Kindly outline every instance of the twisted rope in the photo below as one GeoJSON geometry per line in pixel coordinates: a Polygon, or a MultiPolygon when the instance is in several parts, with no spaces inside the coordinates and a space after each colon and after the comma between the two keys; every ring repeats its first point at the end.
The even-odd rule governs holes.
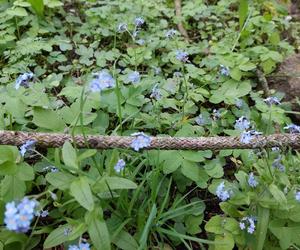
{"type": "MultiPolygon", "coordinates": [[[[243,149],[256,148],[279,147],[285,147],[300,148],[300,134],[272,134],[274,135],[262,136],[256,136],[249,144],[241,143],[239,137],[217,136],[219,137],[151,137],[151,145],[146,149],[178,149],[203,150],[210,149],[214,150],[229,149],[243,149]]],[[[48,148],[60,147],[67,141],[74,142],[78,148],[91,148],[98,149],[121,148],[131,148],[131,143],[134,137],[130,136],[102,136],[92,135],[86,136],[86,142],[84,137],[80,135],[76,135],[73,139],[72,135],[53,133],[38,133],[14,131],[0,131],[0,144],[5,145],[12,145],[19,146],[30,140],[36,140],[38,146],[48,148]]]]}

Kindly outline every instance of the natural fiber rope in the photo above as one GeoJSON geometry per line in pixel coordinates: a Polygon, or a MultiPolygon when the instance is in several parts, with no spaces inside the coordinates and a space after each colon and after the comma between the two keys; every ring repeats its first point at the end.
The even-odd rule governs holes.
{"type": "MultiPolygon", "coordinates": [[[[151,137],[151,145],[146,149],[181,149],[200,150],[211,149],[215,150],[228,149],[267,148],[265,147],[285,147],[300,148],[300,134],[272,134],[274,135],[262,136],[256,136],[249,144],[241,143],[239,137],[227,137],[223,136],[213,137],[151,137]]],[[[130,136],[98,136],[92,135],[86,136],[86,143],[83,136],[79,135],[74,136],[74,139],[71,135],[52,133],[38,133],[14,131],[0,131],[0,144],[5,145],[12,145],[19,146],[30,140],[37,140],[37,146],[50,148],[53,147],[61,147],[67,141],[74,142],[78,148],[93,148],[98,149],[121,148],[131,148],[131,143],[134,137],[130,136]]]]}

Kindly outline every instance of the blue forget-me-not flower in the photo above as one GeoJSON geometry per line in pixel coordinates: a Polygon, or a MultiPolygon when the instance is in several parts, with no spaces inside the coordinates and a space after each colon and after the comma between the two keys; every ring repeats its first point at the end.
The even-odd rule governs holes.
{"type": "Polygon", "coordinates": [[[204,118],[202,114],[198,114],[200,115],[195,118],[195,123],[196,121],[197,125],[202,126],[206,124],[207,122],[206,118],[204,118]]]}
{"type": "Polygon", "coordinates": [[[17,204],[13,201],[6,204],[5,209],[5,215],[4,222],[8,230],[18,232],[27,232],[34,217],[36,208],[38,205],[38,203],[35,199],[31,200],[26,197],[25,197],[17,204]]]}
{"type": "Polygon", "coordinates": [[[284,172],[285,170],[285,166],[282,164],[281,163],[282,158],[283,157],[279,156],[273,161],[272,166],[273,167],[277,169],[281,172],[284,172]]]}
{"type": "Polygon", "coordinates": [[[114,165],[114,170],[118,173],[119,173],[124,169],[126,164],[124,160],[123,159],[119,159],[115,166],[114,165]]]}
{"type": "Polygon", "coordinates": [[[151,93],[150,98],[154,98],[154,99],[158,100],[162,98],[162,96],[161,92],[158,87],[158,84],[156,84],[152,89],[151,93]]]}
{"type": "Polygon", "coordinates": [[[20,86],[27,87],[29,87],[29,81],[33,79],[34,75],[32,72],[28,72],[30,73],[25,73],[20,75],[16,80],[15,85],[15,89],[19,89],[20,86]]]}
{"type": "Polygon", "coordinates": [[[134,84],[136,84],[140,82],[140,76],[139,72],[135,71],[131,72],[128,76],[128,82],[130,82],[134,84]]]}
{"type": "Polygon", "coordinates": [[[80,243],[79,246],[75,245],[70,245],[68,249],[69,250],[90,250],[90,244],[88,243],[80,243]]]}
{"type": "Polygon", "coordinates": [[[103,70],[101,71],[93,74],[95,77],[95,79],[93,79],[90,85],[90,90],[93,92],[99,92],[106,89],[115,87],[115,79],[107,72],[103,70]]]}
{"type": "Polygon", "coordinates": [[[249,186],[255,188],[258,184],[258,183],[253,173],[252,172],[249,174],[248,181],[249,186]]]}
{"type": "Polygon", "coordinates": [[[249,130],[251,131],[243,131],[240,136],[240,142],[244,143],[246,144],[251,142],[251,140],[253,140],[255,136],[263,134],[260,132],[258,132],[254,130],[249,130]]]}
{"type": "Polygon", "coordinates": [[[30,152],[30,151],[34,150],[35,145],[37,141],[35,140],[29,140],[24,143],[26,144],[21,145],[20,150],[20,154],[24,157],[26,153],[26,152],[30,152]]]}
{"type": "Polygon", "coordinates": [[[220,67],[220,74],[224,76],[229,76],[230,74],[230,72],[229,67],[225,66],[221,64],[220,67]]]}
{"type": "Polygon", "coordinates": [[[300,202],[300,191],[297,191],[295,195],[295,197],[296,201],[300,202]]]}
{"type": "Polygon", "coordinates": [[[235,101],[235,104],[237,108],[241,109],[242,108],[244,103],[242,99],[237,98],[235,101]]]}
{"type": "Polygon", "coordinates": [[[151,143],[151,138],[147,135],[142,132],[136,132],[138,133],[133,133],[132,136],[136,137],[132,140],[131,145],[131,147],[136,151],[140,151],[138,150],[147,147],[149,147],[151,143]]]}
{"type": "Polygon", "coordinates": [[[176,59],[180,61],[185,63],[189,61],[188,57],[188,53],[180,50],[178,50],[176,52],[175,51],[176,59]]]}
{"type": "Polygon", "coordinates": [[[250,123],[247,119],[247,118],[243,116],[241,117],[240,118],[236,120],[235,125],[234,124],[235,129],[240,130],[246,130],[250,127],[250,123]]]}
{"type": "Polygon", "coordinates": [[[240,222],[239,225],[241,230],[243,230],[247,229],[247,231],[249,234],[253,234],[255,230],[255,221],[254,217],[252,217],[246,216],[248,217],[243,217],[240,222]]]}
{"type": "Polygon", "coordinates": [[[300,133],[300,126],[293,124],[291,124],[285,127],[284,128],[284,129],[289,130],[290,133],[300,133]]]}
{"type": "Polygon", "coordinates": [[[224,181],[222,182],[218,185],[218,186],[216,190],[216,194],[217,196],[221,201],[225,201],[229,199],[231,195],[231,192],[230,191],[225,189],[225,185],[224,181]]]}
{"type": "Polygon", "coordinates": [[[128,27],[126,23],[122,23],[118,24],[118,26],[117,31],[121,33],[127,31],[128,27]]]}
{"type": "Polygon", "coordinates": [[[141,17],[136,17],[134,21],[134,24],[138,27],[142,26],[144,23],[145,22],[143,18],[141,17]]]}
{"type": "Polygon", "coordinates": [[[272,105],[280,105],[281,104],[278,98],[276,97],[269,97],[265,99],[264,100],[264,101],[267,105],[271,106],[272,105]]]}
{"type": "Polygon", "coordinates": [[[176,37],[177,31],[178,30],[173,29],[169,29],[171,30],[166,31],[165,36],[166,38],[170,38],[169,39],[174,37],[175,35],[176,37]]]}

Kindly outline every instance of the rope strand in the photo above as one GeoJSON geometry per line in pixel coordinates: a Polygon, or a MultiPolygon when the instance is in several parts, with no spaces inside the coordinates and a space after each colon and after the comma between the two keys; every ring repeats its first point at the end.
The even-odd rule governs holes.
{"type": "MultiPolygon", "coordinates": [[[[166,149],[173,150],[177,149],[184,150],[203,150],[210,149],[214,150],[229,149],[243,149],[258,148],[283,147],[300,148],[300,134],[272,134],[274,135],[262,136],[256,136],[251,142],[246,144],[241,142],[239,137],[220,136],[214,137],[151,137],[151,145],[146,149],[166,149]]],[[[73,139],[72,135],[53,133],[42,133],[13,131],[0,131],[0,144],[5,145],[10,145],[19,146],[30,140],[35,140],[37,141],[36,145],[41,147],[48,148],[62,147],[65,142],[68,141],[76,143],[78,148],[92,148],[99,149],[122,148],[131,148],[131,143],[134,137],[130,136],[108,136],[86,135],[86,142],[84,137],[80,135],[75,135],[73,139]]]]}

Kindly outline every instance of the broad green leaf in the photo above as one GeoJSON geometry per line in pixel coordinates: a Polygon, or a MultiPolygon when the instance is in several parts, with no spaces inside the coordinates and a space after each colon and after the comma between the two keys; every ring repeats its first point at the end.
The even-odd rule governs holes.
{"type": "Polygon", "coordinates": [[[8,162],[5,162],[1,164],[0,165],[0,175],[13,175],[17,173],[17,167],[16,163],[11,161],[6,161],[8,162]]]}
{"type": "Polygon", "coordinates": [[[232,234],[228,232],[223,233],[225,234],[220,235],[216,235],[215,238],[215,242],[218,243],[220,243],[215,245],[215,250],[230,250],[234,248],[235,244],[235,242],[232,234]]]}
{"type": "Polygon", "coordinates": [[[95,248],[98,250],[111,250],[110,237],[106,223],[103,218],[102,212],[97,209],[95,210],[87,213],[85,219],[88,226],[88,232],[91,239],[95,248]]]}
{"type": "Polygon", "coordinates": [[[219,215],[215,215],[217,216],[214,216],[206,223],[205,228],[206,231],[209,232],[217,234],[223,234],[224,232],[223,224],[224,218],[223,218],[219,215]]]}
{"type": "Polygon", "coordinates": [[[62,154],[63,160],[66,166],[68,166],[73,168],[77,168],[78,170],[77,156],[76,151],[73,147],[69,141],[66,141],[63,146],[62,150],[62,154]]]}
{"type": "Polygon", "coordinates": [[[182,163],[183,159],[179,152],[177,151],[166,150],[160,152],[159,158],[162,162],[163,166],[163,170],[164,174],[168,174],[173,172],[177,170],[182,163]]]}
{"type": "Polygon", "coordinates": [[[9,201],[15,200],[23,198],[25,194],[26,188],[25,182],[21,180],[14,176],[5,176],[3,180],[1,182],[1,196],[2,196],[4,201],[8,202],[9,201]]]}
{"type": "Polygon", "coordinates": [[[6,12],[8,15],[22,17],[28,16],[28,14],[25,8],[20,7],[16,7],[14,8],[8,9],[6,12]]]}
{"type": "Polygon", "coordinates": [[[61,118],[62,117],[59,117],[55,111],[51,110],[44,109],[40,108],[35,108],[33,112],[33,123],[42,128],[44,128],[55,131],[61,131],[64,129],[65,125],[61,118]]]}
{"type": "Polygon", "coordinates": [[[51,172],[46,175],[46,180],[52,185],[56,188],[63,190],[68,189],[76,177],[70,174],[62,172],[51,172]]]}
{"type": "Polygon", "coordinates": [[[281,206],[286,206],[287,202],[287,200],[283,192],[274,184],[270,184],[269,189],[271,193],[275,199],[276,200],[280,203],[281,206]]]}
{"type": "Polygon", "coordinates": [[[17,174],[16,176],[21,180],[26,181],[30,181],[34,180],[34,175],[35,177],[33,167],[28,164],[24,162],[22,164],[18,165],[18,169],[17,174]]]}
{"type": "Polygon", "coordinates": [[[95,184],[93,188],[96,192],[105,192],[110,190],[125,189],[136,189],[137,187],[137,185],[132,181],[124,178],[118,177],[113,177],[105,176],[101,178],[101,180],[96,183],[95,184]]]}
{"type": "Polygon", "coordinates": [[[94,207],[94,203],[93,196],[91,191],[90,186],[86,177],[79,177],[79,178],[73,181],[70,186],[70,192],[73,197],[78,201],[80,205],[90,211],[92,211],[94,207]]]}
{"type": "Polygon", "coordinates": [[[132,236],[127,232],[123,230],[121,230],[119,234],[114,238],[116,239],[112,239],[112,242],[119,248],[123,250],[137,250],[138,248],[138,244],[134,238],[133,236],[132,236]]]}
{"type": "Polygon", "coordinates": [[[45,249],[51,248],[56,246],[62,243],[67,241],[67,238],[65,234],[64,233],[65,229],[70,228],[70,227],[67,223],[66,225],[60,226],[52,231],[47,237],[43,245],[45,249]]]}
{"type": "Polygon", "coordinates": [[[27,0],[31,5],[35,12],[40,16],[42,16],[44,12],[44,5],[43,0],[27,0]]]}

